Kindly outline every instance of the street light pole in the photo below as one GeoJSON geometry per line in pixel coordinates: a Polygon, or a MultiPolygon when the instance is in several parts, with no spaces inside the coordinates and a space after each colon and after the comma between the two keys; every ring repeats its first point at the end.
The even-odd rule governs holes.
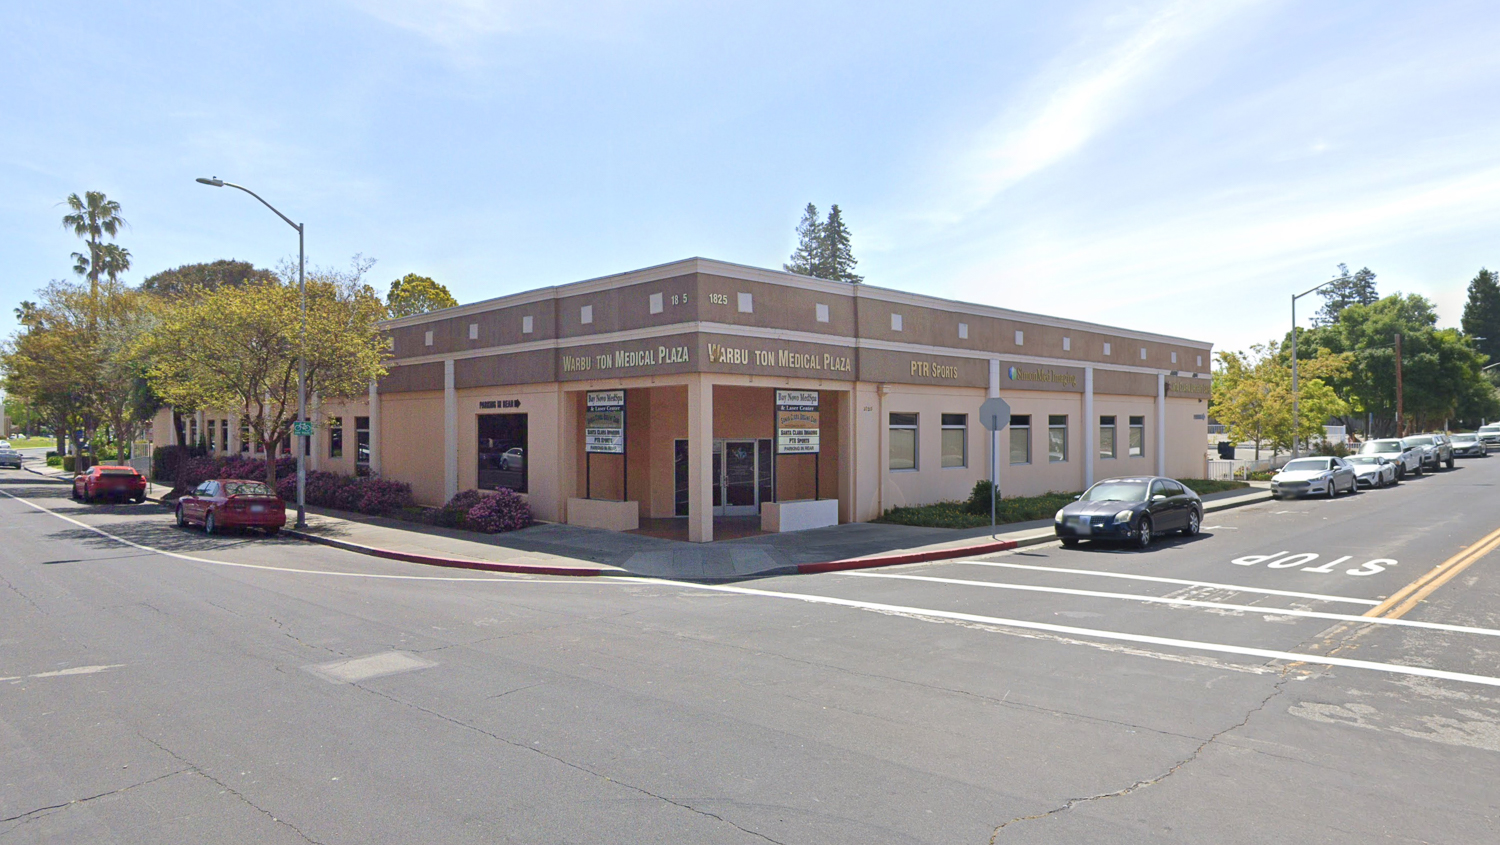
{"type": "MultiPolygon", "coordinates": [[[[306,420],[306,348],[305,233],[304,224],[294,222],[257,194],[248,188],[213,177],[206,178],[198,177],[197,182],[216,187],[232,187],[251,195],[297,231],[299,238],[298,282],[299,286],[300,313],[298,381],[298,402],[297,419],[299,423],[306,420]]],[[[307,449],[306,435],[294,435],[296,458],[297,489],[296,502],[297,512],[295,528],[302,529],[306,528],[305,509],[306,480],[305,457],[307,449]]],[[[267,461],[275,461],[274,449],[267,448],[267,461]]]]}
{"type": "Polygon", "coordinates": [[[1291,337],[1293,426],[1293,434],[1292,455],[1293,459],[1300,457],[1300,438],[1299,433],[1300,425],[1298,375],[1296,305],[1298,299],[1318,291],[1339,280],[1335,279],[1323,283],[1309,290],[1291,297],[1292,324],[1291,337]]]}

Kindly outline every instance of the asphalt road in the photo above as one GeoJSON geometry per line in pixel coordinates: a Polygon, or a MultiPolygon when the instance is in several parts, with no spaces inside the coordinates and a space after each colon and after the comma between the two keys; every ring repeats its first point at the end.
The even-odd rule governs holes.
{"type": "Polygon", "coordinates": [[[1201,537],[1168,539],[1146,551],[1046,546],[975,560],[715,585],[620,579],[509,578],[392,563],[286,539],[211,537],[170,527],[170,514],[153,506],[86,507],[67,500],[64,486],[0,472],[0,842],[496,843],[1495,842],[1500,830],[1500,556],[1478,554],[1500,525],[1500,460],[1472,460],[1448,472],[1333,501],[1275,502],[1210,515],[1201,537]],[[1407,608],[1403,589],[1448,560],[1447,580],[1407,608]]]}

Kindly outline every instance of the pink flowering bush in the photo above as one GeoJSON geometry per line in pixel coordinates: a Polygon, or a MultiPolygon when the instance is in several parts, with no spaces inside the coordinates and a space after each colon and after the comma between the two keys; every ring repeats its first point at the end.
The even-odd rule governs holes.
{"type": "Polygon", "coordinates": [[[433,513],[432,518],[433,524],[445,527],[464,527],[464,523],[470,509],[488,495],[478,490],[470,489],[455,494],[444,506],[433,513]]]}
{"type": "Polygon", "coordinates": [[[489,495],[482,495],[481,499],[470,508],[464,520],[465,527],[487,533],[496,533],[516,530],[527,527],[532,521],[532,514],[527,503],[514,491],[507,489],[500,489],[489,495]]]}

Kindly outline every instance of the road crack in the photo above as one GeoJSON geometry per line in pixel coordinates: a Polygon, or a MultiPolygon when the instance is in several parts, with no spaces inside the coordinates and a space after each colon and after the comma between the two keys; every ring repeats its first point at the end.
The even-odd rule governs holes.
{"type": "Polygon", "coordinates": [[[740,831],[776,845],[785,844],[757,831],[742,826],[716,813],[677,801],[639,786],[612,777],[533,746],[504,737],[442,713],[411,702],[404,701],[384,692],[357,683],[352,685],[365,692],[428,715],[518,749],[532,753],[610,784],[624,788],[670,805],[733,827],[740,831]]]}
{"type": "Polygon", "coordinates": [[[1060,806],[1038,813],[1013,818],[997,826],[988,841],[990,845],[995,845],[1003,829],[1017,823],[1041,819],[1066,812],[1079,805],[1128,795],[1147,787],[1159,784],[1199,758],[1206,749],[1221,738],[1247,725],[1251,718],[1266,707],[1271,701],[1282,693],[1289,680],[1290,667],[1283,667],[1281,679],[1277,681],[1268,695],[1247,711],[1241,720],[1213,734],[1196,747],[1192,753],[1176,762],[1163,772],[1153,777],[1140,780],[1114,791],[1070,799],[1060,806]]]}
{"type": "Polygon", "coordinates": [[[0,818],[0,823],[19,821],[25,823],[42,814],[50,814],[50,811],[62,810],[73,806],[124,793],[134,789],[152,784],[165,779],[190,772],[190,768],[184,768],[123,787],[89,796],[83,798],[73,799],[63,803],[41,807],[6,818],[0,818]]]}
{"type": "Polygon", "coordinates": [[[265,816],[275,823],[290,830],[305,841],[314,845],[326,845],[320,841],[312,838],[299,828],[252,801],[244,794],[203,770],[194,763],[179,755],[161,743],[137,731],[137,736],[156,747],[186,767],[183,771],[198,775],[211,782],[249,807],[265,816]]]}
{"type": "Polygon", "coordinates": [[[304,647],[319,649],[341,657],[349,656],[343,652],[321,645],[310,643],[303,640],[293,633],[290,627],[273,616],[266,617],[274,623],[283,634],[304,647]]]}
{"type": "Polygon", "coordinates": [[[3,582],[5,587],[15,593],[41,615],[48,616],[47,612],[38,605],[27,594],[22,591],[6,578],[0,575],[0,582],[3,582]]]}

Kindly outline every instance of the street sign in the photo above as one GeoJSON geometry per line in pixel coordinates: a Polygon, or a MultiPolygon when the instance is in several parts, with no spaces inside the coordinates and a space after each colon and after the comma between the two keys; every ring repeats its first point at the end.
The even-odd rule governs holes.
{"type": "Polygon", "coordinates": [[[292,424],[292,434],[295,436],[312,437],[314,432],[313,423],[309,421],[294,421],[292,424]]]}
{"type": "Polygon", "coordinates": [[[1000,431],[1008,426],[1011,413],[1011,408],[1006,401],[998,397],[985,400],[982,404],[979,411],[980,420],[986,429],[993,431],[1000,431]]]}
{"type": "Polygon", "coordinates": [[[800,391],[776,390],[776,431],[777,435],[776,450],[778,454],[818,454],[820,447],[819,395],[817,391],[800,391]]]}

